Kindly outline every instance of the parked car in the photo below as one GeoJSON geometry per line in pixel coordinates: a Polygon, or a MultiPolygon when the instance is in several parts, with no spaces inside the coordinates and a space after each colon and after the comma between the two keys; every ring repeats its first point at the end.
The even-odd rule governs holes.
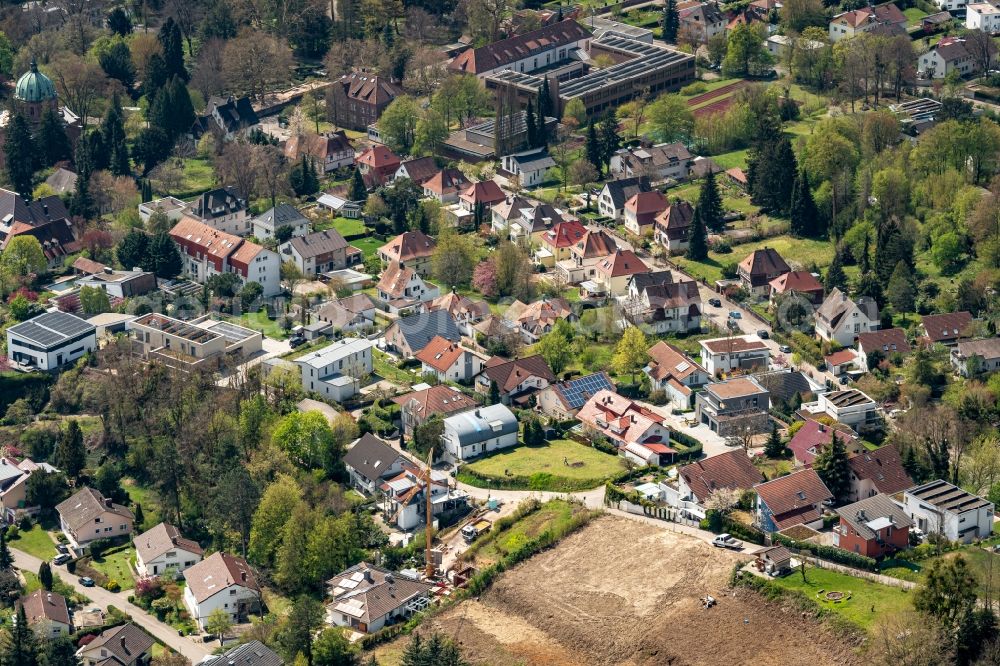
{"type": "Polygon", "coordinates": [[[846,385],[848,384],[850,379],[848,375],[842,375],[839,380],[839,384],[842,385],[846,385]]]}
{"type": "Polygon", "coordinates": [[[782,353],[789,354],[787,353],[792,353],[792,350],[790,346],[786,345],[780,345],[778,350],[782,353]]]}
{"type": "Polygon", "coordinates": [[[66,553],[63,553],[58,555],[52,560],[53,564],[58,565],[62,565],[72,560],[72,556],[66,553]]]}
{"type": "Polygon", "coordinates": [[[59,553],[65,554],[69,554],[69,549],[67,545],[65,544],[57,544],[56,548],[59,553]]]}
{"type": "Polygon", "coordinates": [[[757,331],[757,334],[759,338],[764,339],[764,340],[769,339],[770,336],[768,331],[764,329],[762,329],[757,331]]]}
{"type": "Polygon", "coordinates": [[[712,545],[716,547],[737,550],[741,550],[743,547],[743,542],[736,539],[727,533],[721,533],[713,539],[712,545]]]}
{"type": "Polygon", "coordinates": [[[95,582],[92,578],[88,577],[81,577],[79,580],[80,584],[86,587],[95,587],[95,582]]]}
{"type": "Polygon", "coordinates": [[[298,336],[294,336],[289,338],[289,342],[290,348],[294,349],[295,348],[305,343],[306,339],[303,337],[298,336]]]}
{"type": "Polygon", "coordinates": [[[710,298],[708,301],[710,305],[717,308],[722,307],[722,304],[720,299],[716,298],[710,298]]]}
{"type": "Polygon", "coordinates": [[[742,319],[742,314],[738,311],[734,310],[729,312],[729,318],[734,319],[742,319]]]}

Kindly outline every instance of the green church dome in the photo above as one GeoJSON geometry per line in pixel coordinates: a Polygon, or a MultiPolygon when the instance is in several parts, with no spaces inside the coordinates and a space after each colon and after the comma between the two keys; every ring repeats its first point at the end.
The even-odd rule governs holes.
{"type": "Polygon", "coordinates": [[[56,91],[53,82],[44,74],[38,70],[36,61],[32,59],[30,71],[21,76],[18,80],[15,87],[15,98],[21,101],[32,103],[41,102],[56,98],[56,91]]]}

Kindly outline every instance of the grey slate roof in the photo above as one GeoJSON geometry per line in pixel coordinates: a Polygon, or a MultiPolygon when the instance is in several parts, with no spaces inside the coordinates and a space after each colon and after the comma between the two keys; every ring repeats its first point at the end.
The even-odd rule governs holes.
{"type": "Polygon", "coordinates": [[[893,526],[897,528],[910,527],[914,524],[900,506],[895,503],[887,494],[877,494],[837,509],[836,512],[857,531],[859,535],[868,540],[875,538],[876,533],[871,524],[880,519],[890,519],[893,526]]]}
{"type": "Polygon", "coordinates": [[[292,238],[288,243],[298,254],[304,258],[314,257],[345,248],[349,245],[342,235],[334,228],[322,231],[311,233],[304,236],[292,238]]]}
{"type": "Polygon", "coordinates": [[[784,400],[788,400],[798,393],[801,397],[813,390],[802,372],[788,372],[779,371],[759,373],[753,375],[771,394],[784,400]]]}
{"type": "Polygon", "coordinates": [[[284,666],[285,662],[279,655],[258,640],[254,640],[234,647],[219,655],[213,657],[208,661],[202,662],[202,666],[284,666]]]}
{"type": "Polygon", "coordinates": [[[461,342],[462,335],[453,317],[448,311],[438,310],[408,316],[400,319],[396,323],[401,334],[414,354],[423,349],[434,337],[439,335],[452,342],[461,342]]]}
{"type": "Polygon", "coordinates": [[[628,178],[609,181],[605,184],[612,199],[615,208],[622,208],[627,200],[639,192],[651,191],[647,179],[640,177],[628,178]]]}
{"type": "Polygon", "coordinates": [[[355,443],[343,456],[343,461],[345,465],[353,469],[360,475],[370,480],[375,480],[381,477],[396,461],[402,457],[400,453],[383,441],[369,432],[360,437],[355,443]]]}
{"type": "Polygon", "coordinates": [[[259,216],[255,221],[275,230],[281,227],[289,225],[297,225],[304,222],[308,224],[308,219],[303,216],[298,210],[289,204],[285,203],[280,203],[259,216]]]}

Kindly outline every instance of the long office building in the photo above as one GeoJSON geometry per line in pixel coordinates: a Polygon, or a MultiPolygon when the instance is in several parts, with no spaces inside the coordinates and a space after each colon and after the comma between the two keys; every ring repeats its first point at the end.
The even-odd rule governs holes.
{"type": "MultiPolygon", "coordinates": [[[[609,32],[590,41],[589,62],[602,55],[608,55],[616,64],[602,69],[592,68],[581,76],[565,78],[549,76],[549,83],[554,99],[558,99],[558,116],[562,117],[566,105],[573,99],[581,99],[589,116],[600,115],[643,94],[654,95],[663,91],[677,90],[695,79],[695,56],[666,47],[652,44],[609,32]]],[[[488,88],[498,90],[508,87],[513,88],[522,101],[535,97],[544,80],[541,76],[508,69],[490,74],[485,80],[488,88]]]]}

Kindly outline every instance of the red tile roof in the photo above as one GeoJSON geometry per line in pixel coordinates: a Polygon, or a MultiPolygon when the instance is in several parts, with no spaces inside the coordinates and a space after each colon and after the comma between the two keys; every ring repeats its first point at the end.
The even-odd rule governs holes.
{"type": "Polygon", "coordinates": [[[550,383],[555,382],[555,377],[546,361],[539,354],[514,360],[508,360],[495,356],[488,360],[482,372],[487,378],[496,383],[500,393],[508,393],[532,375],[544,379],[550,383]]]}
{"type": "Polygon", "coordinates": [[[699,370],[706,372],[702,367],[677,348],[666,342],[660,341],[653,345],[647,352],[651,359],[649,366],[649,372],[653,379],[660,381],[671,376],[679,381],[699,370]]]}
{"type": "Polygon", "coordinates": [[[634,252],[630,250],[615,250],[612,254],[597,264],[596,269],[609,277],[617,277],[647,272],[650,270],[634,252]]]}
{"type": "Polygon", "coordinates": [[[482,203],[485,205],[492,205],[506,200],[506,196],[502,190],[496,182],[492,180],[486,180],[474,183],[467,189],[459,195],[461,199],[473,204],[482,203]]]}
{"type": "Polygon", "coordinates": [[[545,233],[542,237],[542,241],[548,245],[557,248],[569,247],[580,241],[587,232],[586,228],[579,220],[571,220],[556,223],[551,230],[545,233]]]}
{"type": "Polygon", "coordinates": [[[700,503],[708,499],[712,492],[722,488],[734,490],[747,490],[762,482],[764,477],[754,465],[743,449],[739,448],[698,461],[680,468],[678,474],[691,490],[700,503]]]}
{"type": "Polygon", "coordinates": [[[380,144],[376,144],[368,148],[358,157],[357,162],[368,166],[374,169],[380,169],[387,168],[391,166],[398,167],[400,163],[400,158],[393,153],[388,147],[380,144]]]}
{"type": "Polygon", "coordinates": [[[820,449],[832,441],[832,431],[836,431],[838,439],[846,445],[852,444],[856,439],[853,435],[840,429],[836,429],[812,420],[806,420],[789,442],[787,446],[793,453],[795,460],[804,465],[811,465],[820,449]]]}
{"type": "Polygon", "coordinates": [[[854,362],[856,359],[855,351],[849,348],[845,348],[826,356],[824,359],[828,366],[833,367],[854,362]]]}
{"type": "Polygon", "coordinates": [[[740,263],[740,267],[750,275],[769,275],[789,272],[790,268],[778,252],[772,248],[765,247],[752,252],[740,263]]]}
{"type": "Polygon", "coordinates": [[[924,316],[921,320],[927,336],[932,342],[940,342],[957,340],[961,337],[969,337],[963,334],[973,321],[971,313],[966,311],[924,316]]]}
{"type": "Polygon", "coordinates": [[[392,399],[401,406],[410,405],[409,409],[421,419],[425,419],[434,414],[448,415],[476,407],[478,403],[472,398],[454,388],[443,384],[439,384],[424,390],[416,391],[392,399]]]}
{"type": "Polygon", "coordinates": [[[460,72],[475,74],[483,73],[528,57],[532,54],[561,46],[569,45],[589,37],[590,33],[579,23],[569,18],[520,35],[518,35],[477,48],[469,49],[457,56],[449,65],[449,69],[460,72]]]}
{"type": "Polygon", "coordinates": [[[457,343],[436,335],[415,357],[419,361],[439,372],[446,372],[467,351],[457,343]]]}
{"type": "Polygon", "coordinates": [[[436,240],[418,230],[402,233],[379,248],[379,252],[388,256],[391,261],[406,263],[406,262],[431,256],[436,248],[436,240]]]}
{"type": "Polygon", "coordinates": [[[660,192],[656,190],[645,192],[638,192],[625,202],[625,209],[639,215],[654,213],[659,213],[665,210],[669,205],[667,198],[660,192]]]}
{"type": "Polygon", "coordinates": [[[876,350],[880,351],[885,355],[895,353],[908,354],[911,350],[904,331],[898,328],[882,329],[875,331],[858,333],[858,348],[866,353],[876,350]]]}
{"type": "Polygon", "coordinates": [[[807,271],[792,271],[776,277],[769,283],[773,291],[780,294],[790,291],[802,293],[807,293],[816,291],[823,292],[824,288],[817,278],[807,271]]]}
{"type": "MultiPolygon", "coordinates": [[[[774,516],[776,520],[781,518],[783,514],[795,514],[834,497],[814,470],[810,469],[805,469],[755,486],[754,489],[774,516]]],[[[804,519],[790,524],[796,524],[809,521],[804,519]]]]}
{"type": "Polygon", "coordinates": [[[895,446],[887,445],[873,451],[865,451],[849,458],[848,463],[854,476],[860,479],[870,480],[879,492],[885,494],[893,494],[912,487],[914,483],[903,467],[900,455],[895,446]]]}

